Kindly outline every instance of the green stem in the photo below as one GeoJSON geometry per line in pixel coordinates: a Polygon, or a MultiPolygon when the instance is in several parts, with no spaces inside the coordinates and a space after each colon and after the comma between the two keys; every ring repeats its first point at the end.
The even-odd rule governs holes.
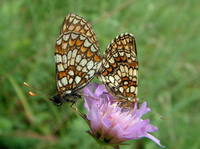
{"type": "Polygon", "coordinates": [[[137,149],[144,149],[144,143],[142,139],[138,140],[137,141],[135,147],[137,149]]]}

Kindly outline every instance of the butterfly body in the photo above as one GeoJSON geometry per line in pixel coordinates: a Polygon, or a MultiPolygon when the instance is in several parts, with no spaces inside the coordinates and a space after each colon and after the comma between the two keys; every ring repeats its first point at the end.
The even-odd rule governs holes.
{"type": "Polygon", "coordinates": [[[76,103],[77,99],[82,97],[77,93],[73,93],[71,94],[67,94],[63,96],[62,96],[58,94],[53,96],[50,100],[53,101],[54,104],[58,105],[58,106],[63,104],[65,102],[69,102],[73,104],[76,103]]]}

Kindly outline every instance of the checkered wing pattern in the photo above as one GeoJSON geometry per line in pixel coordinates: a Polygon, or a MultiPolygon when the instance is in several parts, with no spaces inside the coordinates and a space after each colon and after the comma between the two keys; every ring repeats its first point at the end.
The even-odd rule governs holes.
{"type": "Polygon", "coordinates": [[[102,81],[113,94],[121,99],[124,99],[129,101],[133,101],[136,99],[137,95],[137,91],[138,79],[137,80],[138,67],[137,54],[135,40],[132,34],[124,33],[126,34],[120,34],[122,35],[116,37],[107,48],[104,59],[103,58],[102,66],[100,70],[100,77],[102,81]]]}
{"type": "Polygon", "coordinates": [[[92,30],[91,25],[87,22],[80,16],[73,14],[69,14],[65,19],[61,28],[60,35],[56,42],[55,58],[56,64],[56,69],[57,87],[58,93],[62,96],[69,94],[72,94],[85,86],[93,77],[97,71],[100,67],[101,63],[101,58],[98,53],[99,49],[95,34],[92,30]]]}
{"type": "Polygon", "coordinates": [[[98,47],[99,47],[96,37],[95,33],[94,33],[90,24],[83,18],[77,15],[73,14],[68,14],[70,15],[66,16],[65,20],[64,20],[61,28],[60,33],[61,34],[71,31],[76,32],[83,35],[87,36],[93,44],[94,44],[98,47]]]}

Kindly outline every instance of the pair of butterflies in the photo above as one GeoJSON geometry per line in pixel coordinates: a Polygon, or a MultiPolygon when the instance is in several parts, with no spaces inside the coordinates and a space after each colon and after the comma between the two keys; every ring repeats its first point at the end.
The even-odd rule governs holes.
{"type": "Polygon", "coordinates": [[[56,42],[55,52],[56,72],[57,90],[57,94],[52,98],[53,102],[57,104],[61,104],[65,101],[75,102],[75,99],[80,97],[79,93],[82,88],[86,86],[95,75],[98,76],[112,94],[125,102],[133,102],[137,97],[137,92],[138,78],[137,80],[138,67],[137,54],[135,40],[132,34],[127,33],[117,36],[108,46],[104,56],[101,57],[99,54],[99,45],[95,35],[90,24],[86,20],[79,16],[74,14],[69,14],[64,20],[60,32],[60,34],[56,42]]]}

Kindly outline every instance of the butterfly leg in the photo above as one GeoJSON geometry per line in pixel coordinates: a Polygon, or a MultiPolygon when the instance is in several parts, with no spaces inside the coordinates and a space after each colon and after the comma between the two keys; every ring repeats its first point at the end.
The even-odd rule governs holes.
{"type": "Polygon", "coordinates": [[[75,103],[71,105],[72,110],[79,115],[84,119],[87,120],[86,115],[78,110],[78,109],[75,103]]]}

